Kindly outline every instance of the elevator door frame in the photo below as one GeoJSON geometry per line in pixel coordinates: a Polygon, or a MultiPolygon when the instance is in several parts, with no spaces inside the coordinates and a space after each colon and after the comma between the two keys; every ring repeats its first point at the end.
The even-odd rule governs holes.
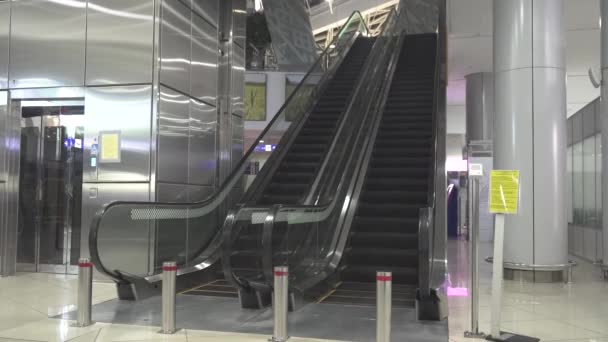
{"type": "MultiPolygon", "coordinates": [[[[56,158],[50,157],[54,151],[48,151],[48,145],[47,134],[62,135],[55,140],[56,156],[63,159],[64,155],[59,152],[65,142],[63,138],[77,138],[71,134],[77,134],[77,128],[72,131],[68,128],[82,127],[82,125],[69,125],[70,117],[78,117],[82,122],[84,118],[84,112],[80,114],[71,115],[53,114],[44,114],[39,116],[23,117],[21,127],[22,131],[26,128],[38,128],[34,138],[36,155],[34,157],[35,173],[34,200],[35,206],[34,235],[33,246],[26,246],[34,251],[27,254],[33,255],[34,263],[21,263],[17,266],[19,271],[23,271],[68,274],[77,274],[77,267],[72,258],[73,210],[75,209],[70,200],[74,193],[73,189],[63,199],[64,203],[59,207],[64,211],[48,217],[44,210],[45,203],[53,201],[53,195],[57,196],[50,187],[51,183],[45,176],[45,172],[51,171],[49,165],[57,162],[56,158]],[[54,233],[61,236],[61,253],[53,253],[50,243],[59,241],[53,238],[51,228],[46,225],[53,221],[52,217],[56,219],[61,218],[61,224],[54,227],[60,231],[54,233]],[[49,259],[60,255],[61,263],[48,263],[49,259]],[[43,248],[49,255],[43,256],[43,248]],[[61,128],[67,128],[64,133],[61,128]]],[[[73,187],[72,180],[65,178],[67,174],[62,174],[63,191],[68,192],[67,186],[73,187]]],[[[20,195],[26,190],[20,188],[20,195]]],[[[25,107],[21,106],[22,114],[25,107]]],[[[73,176],[73,170],[68,173],[73,176]]]]}
{"type": "MultiPolygon", "coordinates": [[[[15,136],[16,140],[14,146],[16,149],[16,169],[14,166],[10,172],[9,178],[11,182],[19,184],[21,172],[20,168],[21,148],[21,115],[22,111],[21,104],[24,101],[80,101],[84,104],[85,92],[85,88],[81,87],[60,87],[56,88],[17,89],[10,91],[9,110],[13,119],[11,127],[12,130],[18,132],[15,136]]],[[[65,263],[60,265],[40,264],[38,259],[39,251],[39,237],[37,232],[35,246],[35,264],[26,264],[16,263],[16,271],[35,272],[43,272],[63,274],[77,274],[78,269],[77,265],[70,265],[70,255],[72,248],[71,233],[66,235],[69,239],[64,258],[65,263]]],[[[19,199],[17,198],[15,208],[6,213],[12,229],[17,233],[19,226],[19,199]]],[[[17,259],[18,252],[15,248],[15,262],[17,259]]],[[[17,189],[17,197],[19,196],[19,189],[17,189]]],[[[83,126],[85,120],[83,112],[83,126]]],[[[36,231],[40,230],[37,226],[36,231]]],[[[66,237],[64,234],[64,242],[66,237]]]]}

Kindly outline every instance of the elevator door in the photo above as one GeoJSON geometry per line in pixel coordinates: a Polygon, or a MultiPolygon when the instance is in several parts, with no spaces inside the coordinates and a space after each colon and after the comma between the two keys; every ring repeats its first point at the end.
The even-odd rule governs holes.
{"type": "Polygon", "coordinates": [[[84,131],[84,106],[41,106],[22,104],[19,200],[19,216],[17,262],[18,270],[23,271],[63,273],[76,273],[78,259],[80,255],[80,232],[82,177],[82,146],[84,131]]]}

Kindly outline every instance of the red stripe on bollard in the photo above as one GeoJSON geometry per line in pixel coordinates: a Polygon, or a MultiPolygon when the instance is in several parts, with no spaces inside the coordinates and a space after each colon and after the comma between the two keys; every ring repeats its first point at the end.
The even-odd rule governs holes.
{"type": "Polygon", "coordinates": [[[92,263],[88,262],[89,263],[79,263],[78,266],[82,268],[90,268],[92,267],[92,263]]]}
{"type": "Polygon", "coordinates": [[[163,266],[162,269],[164,271],[177,271],[177,266],[163,266]]]}
{"type": "Polygon", "coordinates": [[[386,282],[388,281],[392,281],[392,276],[377,276],[377,281],[386,282]]]}
{"type": "Polygon", "coordinates": [[[274,271],[274,275],[277,276],[287,276],[288,274],[288,272],[280,271],[274,271]]]}

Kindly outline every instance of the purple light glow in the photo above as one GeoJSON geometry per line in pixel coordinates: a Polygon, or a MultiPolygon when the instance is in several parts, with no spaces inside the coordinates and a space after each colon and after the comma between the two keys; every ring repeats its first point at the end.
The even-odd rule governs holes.
{"type": "Polygon", "coordinates": [[[447,295],[450,297],[468,297],[469,295],[469,293],[468,288],[458,288],[448,287],[447,290],[447,295]]]}

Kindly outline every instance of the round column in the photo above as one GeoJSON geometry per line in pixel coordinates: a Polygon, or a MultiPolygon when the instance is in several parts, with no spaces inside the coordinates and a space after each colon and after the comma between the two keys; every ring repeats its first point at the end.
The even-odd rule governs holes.
{"type": "MultiPolygon", "coordinates": [[[[519,214],[506,216],[504,262],[530,265],[562,265],[567,263],[567,222],[565,206],[566,156],[566,87],[564,13],[563,0],[494,0],[494,66],[495,88],[494,169],[520,169],[520,197],[519,214]]],[[[506,270],[505,277],[521,274],[527,279],[535,281],[556,281],[560,272],[510,272],[506,270]]]]}
{"type": "Polygon", "coordinates": [[[608,0],[600,0],[601,12],[601,70],[603,82],[601,90],[600,112],[601,120],[602,160],[602,203],[603,247],[603,259],[604,269],[608,271],[608,153],[606,149],[608,145],[608,0]]]}
{"type": "Polygon", "coordinates": [[[471,74],[466,76],[466,128],[467,142],[484,140],[491,141],[493,137],[494,111],[494,78],[492,73],[488,72],[482,72],[471,74]]]}

